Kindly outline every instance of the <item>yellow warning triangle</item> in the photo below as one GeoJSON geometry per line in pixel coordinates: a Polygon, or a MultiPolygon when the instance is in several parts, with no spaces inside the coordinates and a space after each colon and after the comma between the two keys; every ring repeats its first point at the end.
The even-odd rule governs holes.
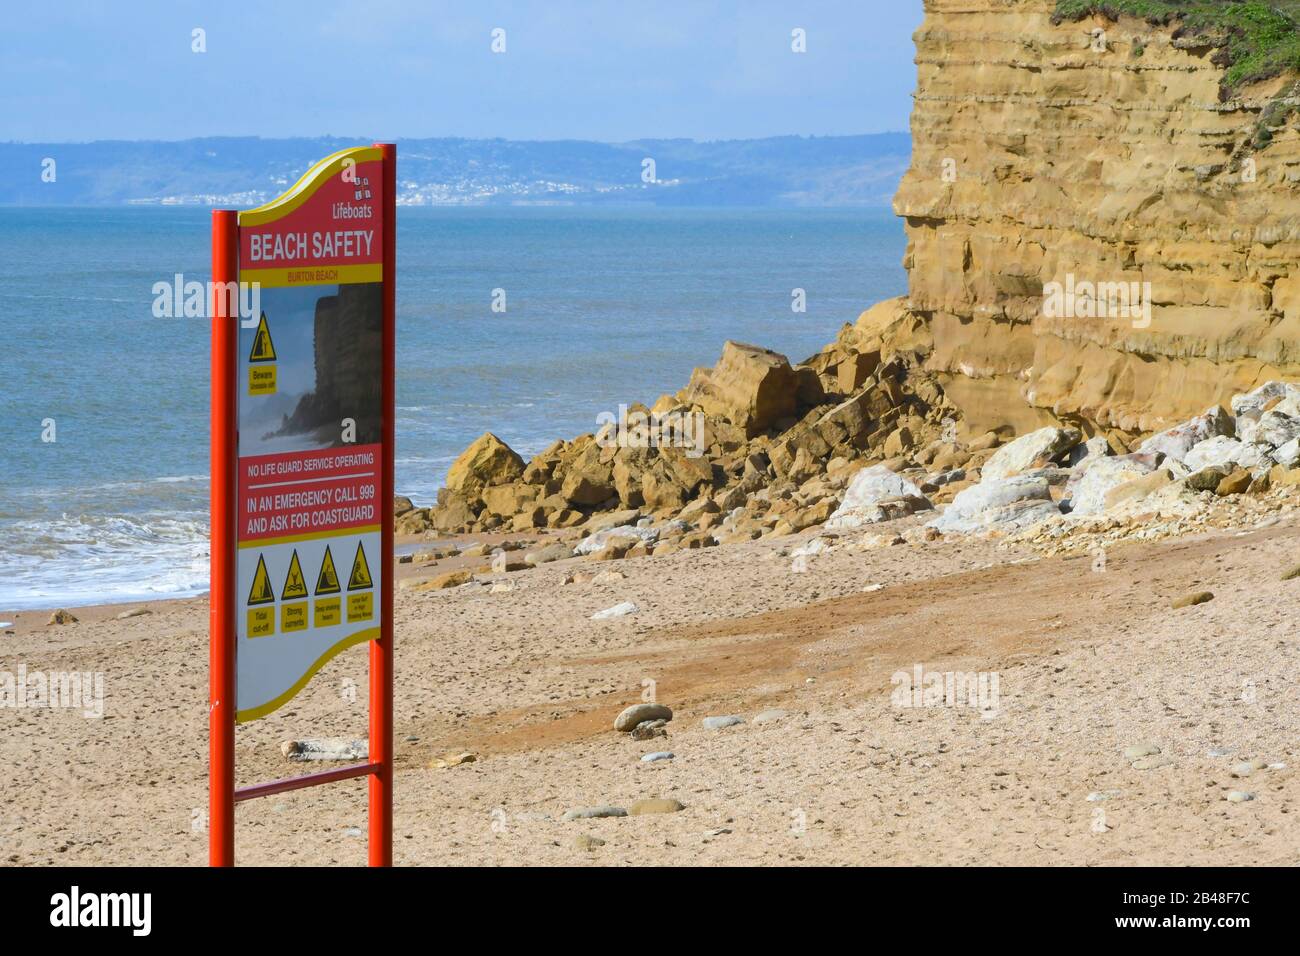
{"type": "Polygon", "coordinates": [[[330,549],[327,545],[315,590],[315,595],[335,594],[340,592],[340,585],[330,549]]]}
{"type": "Polygon", "coordinates": [[[249,358],[249,362],[265,362],[276,361],[277,357],[270,333],[265,313],[263,312],[260,317],[249,358]]]}
{"type": "Polygon", "coordinates": [[[348,591],[368,589],[372,587],[372,580],[362,543],[359,541],[348,585],[348,591]]]}
{"type": "Polygon", "coordinates": [[[297,598],[303,598],[308,596],[308,590],[302,573],[297,551],[294,550],[286,579],[281,595],[282,600],[297,598]]]}
{"type": "Polygon", "coordinates": [[[248,601],[249,606],[272,603],[276,600],[266,567],[263,556],[259,555],[258,563],[250,590],[248,601]]]}

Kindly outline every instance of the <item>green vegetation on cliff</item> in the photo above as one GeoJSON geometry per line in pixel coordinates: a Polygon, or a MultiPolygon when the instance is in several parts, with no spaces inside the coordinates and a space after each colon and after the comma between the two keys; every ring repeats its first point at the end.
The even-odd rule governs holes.
{"type": "Polygon", "coordinates": [[[1259,0],[1101,0],[1058,0],[1053,22],[1077,21],[1096,13],[1116,21],[1122,15],[1140,18],[1157,25],[1176,25],[1174,38],[1203,38],[1217,49],[1212,61],[1226,69],[1221,90],[1225,99],[1238,87],[1300,69],[1300,0],[1267,3],[1259,0]]]}

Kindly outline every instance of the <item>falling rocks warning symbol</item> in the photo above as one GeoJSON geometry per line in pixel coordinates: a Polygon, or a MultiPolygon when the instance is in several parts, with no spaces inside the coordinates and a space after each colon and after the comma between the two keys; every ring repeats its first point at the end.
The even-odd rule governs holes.
{"type": "Polygon", "coordinates": [[[249,358],[249,362],[271,362],[276,361],[277,357],[264,311],[260,317],[249,358]]]}
{"type": "Polygon", "coordinates": [[[327,545],[314,594],[318,596],[323,595],[338,594],[341,589],[330,549],[327,545]]]}

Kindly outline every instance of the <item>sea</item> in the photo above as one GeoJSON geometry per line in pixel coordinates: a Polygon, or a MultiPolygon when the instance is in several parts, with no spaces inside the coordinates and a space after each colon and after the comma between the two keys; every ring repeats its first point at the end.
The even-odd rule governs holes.
{"type": "MultiPolygon", "coordinates": [[[[491,430],[527,458],[555,440],[595,430],[598,415],[682,388],[694,367],[714,364],[727,338],[762,345],[799,361],[813,354],[874,302],[906,292],[903,225],[888,209],[734,209],[545,206],[537,207],[401,207],[398,221],[396,491],[431,505],[452,461],[474,437],[491,430]]],[[[209,278],[210,212],[195,206],[99,208],[0,208],[0,617],[9,611],[187,596],[207,591],[209,329],[204,319],[154,317],[155,283],[209,278]]]]}

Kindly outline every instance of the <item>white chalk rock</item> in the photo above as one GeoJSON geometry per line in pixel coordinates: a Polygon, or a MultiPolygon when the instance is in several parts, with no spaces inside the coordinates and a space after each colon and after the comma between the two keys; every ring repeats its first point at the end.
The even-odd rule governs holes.
{"type": "Polygon", "coordinates": [[[621,617],[637,613],[640,609],[636,604],[630,601],[625,601],[591,615],[590,620],[603,620],[621,617]]]}
{"type": "Polygon", "coordinates": [[[1238,437],[1242,442],[1263,445],[1273,448],[1277,448],[1300,436],[1300,417],[1293,417],[1275,408],[1263,413],[1258,420],[1244,420],[1238,437]]]}
{"type": "Polygon", "coordinates": [[[944,533],[974,533],[984,531],[1013,531],[1062,515],[1060,509],[1051,499],[1048,481],[1039,477],[1015,476],[982,481],[977,485],[961,490],[943,513],[927,525],[944,533]]]}
{"type": "Polygon", "coordinates": [[[1226,436],[1216,436],[1200,442],[1189,451],[1184,459],[1183,463],[1192,473],[1207,467],[1222,465],[1233,467],[1253,468],[1260,464],[1268,450],[1252,444],[1248,444],[1226,436]]]}
{"type": "Polygon", "coordinates": [[[1073,428],[1060,428],[1049,426],[1024,435],[999,448],[982,467],[981,476],[983,480],[1005,478],[1057,458],[1062,453],[1072,448],[1080,442],[1081,433],[1073,428]]]}
{"type": "Polygon", "coordinates": [[[841,503],[825,524],[826,530],[848,530],[889,519],[898,510],[878,507],[881,502],[891,499],[914,499],[912,510],[926,510],[933,507],[917,485],[881,464],[861,469],[851,481],[841,503]]]}
{"type": "Polygon", "coordinates": [[[1277,399],[1283,400],[1300,397],[1300,387],[1288,383],[1270,381],[1248,393],[1233,397],[1230,404],[1233,415],[1237,417],[1239,425],[1241,419],[1258,420],[1263,413],[1266,405],[1277,399]]]}
{"type": "Polygon", "coordinates": [[[658,539],[660,532],[656,528],[622,525],[609,528],[595,533],[582,540],[574,550],[576,554],[587,555],[598,552],[615,540],[627,541],[632,539],[652,545],[658,539]]]}
{"type": "Polygon", "coordinates": [[[1161,453],[1173,460],[1182,463],[1191,449],[1201,442],[1217,436],[1233,437],[1235,430],[1233,418],[1218,406],[1213,406],[1201,415],[1147,438],[1135,449],[1140,453],[1161,453]]]}
{"type": "Polygon", "coordinates": [[[1093,515],[1105,512],[1105,497],[1110,490],[1128,482],[1146,476],[1155,470],[1155,454],[1131,454],[1101,459],[1093,462],[1067,490],[1069,497],[1069,512],[1076,515],[1093,515]]]}

